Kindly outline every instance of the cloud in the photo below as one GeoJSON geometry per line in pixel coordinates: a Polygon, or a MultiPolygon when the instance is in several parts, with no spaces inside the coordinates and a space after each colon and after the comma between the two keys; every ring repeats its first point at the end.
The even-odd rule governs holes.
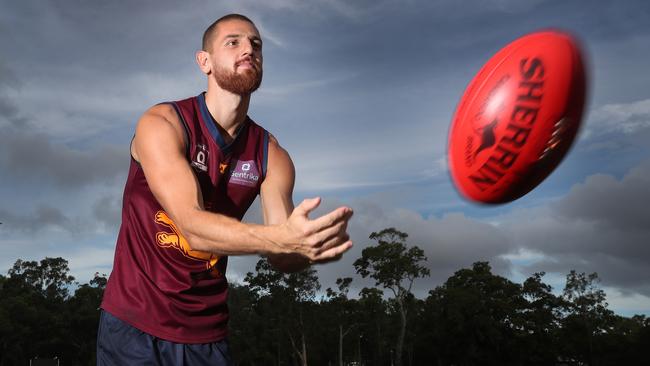
{"type": "Polygon", "coordinates": [[[82,235],[116,234],[121,222],[121,196],[115,193],[100,193],[94,188],[83,194],[78,191],[66,197],[62,197],[63,201],[68,200],[68,204],[61,205],[51,202],[33,202],[34,208],[20,207],[20,211],[7,206],[0,208],[0,220],[3,224],[1,228],[5,233],[32,238],[50,233],[67,234],[72,240],[82,235]],[[96,196],[100,197],[94,202],[90,200],[96,196]]]}
{"type": "Polygon", "coordinates": [[[121,197],[117,195],[108,195],[108,194],[100,197],[92,206],[93,217],[96,219],[98,224],[108,231],[112,231],[116,232],[120,225],[122,216],[121,217],[122,202],[121,197]]]}
{"type": "Polygon", "coordinates": [[[347,2],[339,0],[320,0],[307,2],[296,0],[279,0],[261,3],[253,0],[248,0],[244,1],[238,1],[236,9],[240,7],[241,11],[246,14],[254,14],[254,20],[282,12],[287,12],[296,17],[308,17],[312,19],[316,18],[320,20],[331,18],[343,18],[349,21],[360,22],[371,16],[376,16],[385,6],[390,1],[377,1],[365,0],[352,2],[347,2]]]}
{"type": "Polygon", "coordinates": [[[648,312],[648,304],[650,304],[650,297],[635,293],[632,294],[623,292],[616,288],[605,287],[604,290],[607,295],[607,301],[610,306],[610,308],[617,309],[617,313],[626,316],[632,316],[635,314],[643,314],[648,312]]]}
{"type": "Polygon", "coordinates": [[[292,155],[297,171],[297,179],[296,190],[312,192],[316,191],[346,190],[363,188],[392,187],[426,182],[446,178],[446,159],[445,155],[434,158],[429,157],[437,155],[432,152],[434,147],[425,141],[427,136],[419,136],[413,138],[410,146],[394,150],[387,149],[382,151],[380,141],[367,145],[362,149],[355,145],[343,146],[333,149],[304,150],[292,155]]]}
{"type": "Polygon", "coordinates": [[[21,86],[14,74],[6,65],[4,61],[0,58],[0,128],[8,123],[10,126],[19,127],[25,124],[26,119],[20,115],[18,108],[8,95],[13,90],[15,90],[21,86]]]}
{"type": "Polygon", "coordinates": [[[316,88],[321,88],[329,86],[332,84],[340,83],[356,77],[352,74],[340,74],[330,78],[305,81],[289,84],[270,86],[263,89],[256,95],[256,102],[259,98],[259,102],[264,103],[266,98],[273,98],[277,101],[279,97],[284,97],[303,92],[307,89],[316,88]]]}
{"type": "Polygon", "coordinates": [[[44,205],[39,205],[31,214],[23,215],[18,215],[4,209],[0,209],[0,220],[3,225],[4,232],[19,232],[32,234],[42,230],[62,230],[70,232],[75,231],[75,226],[73,221],[69,218],[60,210],[56,208],[44,205]]]}
{"type": "Polygon", "coordinates": [[[650,233],[650,209],[644,204],[650,200],[650,161],[645,161],[627,172],[622,178],[599,174],[588,177],[583,183],[575,185],[566,196],[544,206],[517,210],[497,219],[499,227],[508,232],[518,247],[541,253],[541,258],[525,266],[531,271],[567,272],[571,269],[587,272],[598,271],[604,284],[617,287],[622,291],[637,292],[646,296],[650,294],[650,282],[644,274],[650,266],[650,248],[647,244],[650,233]]]}
{"type": "Polygon", "coordinates": [[[606,104],[597,108],[593,112],[589,113],[591,117],[583,133],[583,138],[588,139],[592,139],[615,133],[622,133],[626,135],[631,135],[643,130],[650,130],[650,99],[646,99],[627,103],[606,104]]]}
{"type": "Polygon", "coordinates": [[[609,175],[601,174],[588,177],[585,182],[572,187],[568,195],[556,204],[552,205],[553,211],[559,214],[561,218],[572,220],[581,220],[609,228],[625,230],[650,230],[650,217],[647,203],[650,198],[650,160],[630,170],[621,180],[609,175]]]}
{"type": "Polygon", "coordinates": [[[19,84],[13,73],[6,64],[6,61],[2,58],[0,58],[0,88],[12,87],[16,87],[17,84],[19,84]]]}
{"type": "Polygon", "coordinates": [[[27,180],[41,184],[54,185],[65,190],[80,188],[92,184],[112,184],[119,178],[124,177],[128,166],[129,156],[128,147],[107,145],[97,147],[92,150],[80,150],[71,148],[65,145],[52,143],[47,135],[37,133],[33,134],[4,127],[3,133],[5,141],[0,147],[0,169],[13,180],[27,180]]]}
{"type": "MultiPolygon", "coordinates": [[[[14,101],[11,105],[16,115],[19,110],[23,119],[29,119],[30,126],[54,140],[75,143],[92,140],[107,140],[107,135],[123,144],[127,144],[140,115],[151,106],[163,101],[183,98],[199,93],[194,82],[200,77],[200,73],[192,68],[192,64],[188,62],[187,68],[179,71],[173,76],[160,72],[144,70],[138,70],[131,73],[124,72],[119,79],[107,82],[110,75],[102,74],[79,65],[60,66],[52,71],[52,78],[41,81],[37,84],[30,80],[28,84],[6,95],[14,101]],[[66,87],[61,91],[60,83],[66,79],[66,87]],[[100,90],[95,85],[104,85],[100,90]],[[38,104],[37,109],[31,107],[38,104]]],[[[0,98],[0,113],[3,107],[0,98]]]]}
{"type": "Polygon", "coordinates": [[[489,1],[483,1],[479,2],[484,5],[484,9],[490,9],[488,8],[496,9],[503,12],[510,13],[519,13],[533,9],[547,0],[535,0],[523,2],[515,0],[493,0],[489,1]]]}
{"type": "Polygon", "coordinates": [[[9,98],[5,96],[0,83],[0,130],[5,126],[20,128],[25,126],[27,122],[26,118],[20,115],[19,109],[9,98]]]}

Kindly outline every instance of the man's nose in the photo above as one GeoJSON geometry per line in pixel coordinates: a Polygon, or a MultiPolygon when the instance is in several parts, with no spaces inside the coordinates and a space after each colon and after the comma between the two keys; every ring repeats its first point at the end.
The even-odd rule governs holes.
{"type": "Polygon", "coordinates": [[[250,55],[251,57],[253,54],[253,45],[251,40],[246,38],[242,41],[242,56],[250,55]]]}

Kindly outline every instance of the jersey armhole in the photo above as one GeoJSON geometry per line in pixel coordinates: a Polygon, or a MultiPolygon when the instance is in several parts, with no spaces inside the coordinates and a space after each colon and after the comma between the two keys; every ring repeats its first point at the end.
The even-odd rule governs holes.
{"type": "Polygon", "coordinates": [[[184,134],[185,152],[186,157],[189,161],[190,157],[190,138],[189,129],[184,117],[179,108],[176,102],[164,102],[158,104],[168,104],[172,106],[178,115],[180,120],[183,127],[184,134]]]}
{"type": "Polygon", "coordinates": [[[262,150],[263,148],[262,155],[263,153],[262,160],[262,176],[265,177],[266,175],[267,169],[268,155],[269,135],[268,131],[264,131],[263,138],[263,145],[262,150]]]}
{"type": "Polygon", "coordinates": [[[129,146],[129,155],[131,159],[132,160],[138,164],[140,164],[139,161],[137,161],[133,155],[133,149],[132,151],[133,146],[132,146],[135,139],[135,133],[134,133],[130,141],[129,146]]]}

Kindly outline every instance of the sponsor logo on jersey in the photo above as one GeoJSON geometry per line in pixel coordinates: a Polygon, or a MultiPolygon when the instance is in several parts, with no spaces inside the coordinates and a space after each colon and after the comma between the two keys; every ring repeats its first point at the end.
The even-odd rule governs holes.
{"type": "Polygon", "coordinates": [[[192,166],[202,171],[207,172],[208,167],[207,166],[207,162],[209,155],[208,146],[201,144],[197,144],[196,147],[194,156],[191,163],[192,166]]]}
{"type": "Polygon", "coordinates": [[[235,184],[251,187],[255,187],[259,180],[260,176],[258,168],[253,160],[247,161],[236,161],[236,164],[233,165],[234,168],[231,170],[229,182],[235,184]]]}

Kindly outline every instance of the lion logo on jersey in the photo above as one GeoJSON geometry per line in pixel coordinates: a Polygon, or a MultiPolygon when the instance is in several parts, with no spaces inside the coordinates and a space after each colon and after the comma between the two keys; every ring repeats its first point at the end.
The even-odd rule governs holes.
{"type": "Polygon", "coordinates": [[[193,250],[190,247],[187,241],[180,232],[178,228],[168,215],[163,211],[157,211],[154,221],[158,224],[169,228],[172,232],[164,231],[158,232],[156,235],[156,243],[163,248],[174,248],[181,252],[185,257],[196,260],[206,262],[206,270],[210,271],[211,275],[215,277],[221,277],[222,275],[217,268],[216,265],[219,260],[219,256],[211,253],[193,250]]]}

